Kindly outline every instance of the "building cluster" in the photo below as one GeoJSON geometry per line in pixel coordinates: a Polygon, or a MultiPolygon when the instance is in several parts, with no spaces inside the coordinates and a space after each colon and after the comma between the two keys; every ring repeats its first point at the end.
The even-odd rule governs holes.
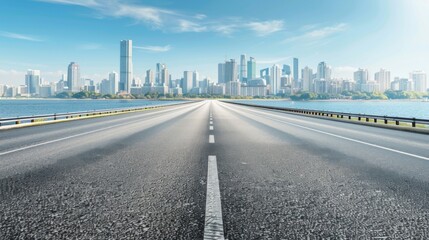
{"type": "Polygon", "coordinates": [[[290,95],[301,91],[322,94],[339,94],[345,91],[376,92],[384,92],[389,90],[413,91],[427,93],[429,86],[426,73],[419,71],[415,71],[410,74],[409,78],[395,78],[392,82],[390,72],[384,69],[382,69],[374,74],[374,78],[370,79],[368,69],[358,69],[354,74],[353,80],[349,79],[337,79],[332,77],[332,68],[325,62],[320,62],[317,67],[316,71],[307,66],[299,71],[299,59],[293,58],[293,71],[291,71],[291,66],[274,64],[271,68],[264,68],[259,71],[259,76],[256,76],[256,60],[252,57],[246,62],[246,55],[241,55],[239,64],[233,59],[218,64],[218,84],[219,89],[223,86],[225,90],[224,94],[234,96],[256,96],[277,95],[281,94],[290,95]]]}
{"type": "Polygon", "coordinates": [[[354,74],[353,80],[349,79],[337,79],[332,77],[332,68],[325,62],[320,62],[315,71],[307,66],[300,70],[298,57],[293,59],[292,67],[286,64],[282,65],[276,64],[269,68],[257,69],[256,59],[251,56],[248,60],[246,55],[242,54],[238,63],[234,58],[218,64],[218,76],[217,83],[212,82],[209,78],[201,78],[197,71],[183,71],[183,77],[173,80],[166,64],[157,62],[155,72],[151,69],[147,70],[143,81],[133,74],[133,47],[132,40],[121,40],[120,45],[120,73],[110,72],[107,78],[96,84],[90,79],[81,78],[79,63],[71,62],[68,66],[67,76],[63,75],[59,81],[54,83],[44,81],[39,70],[28,70],[25,76],[25,84],[17,87],[4,85],[0,85],[0,96],[11,97],[19,96],[28,97],[49,97],[62,92],[74,92],[84,91],[97,92],[103,95],[129,94],[138,95],[155,94],[164,95],[168,94],[175,95],[199,95],[203,94],[236,96],[263,97],[269,95],[291,95],[301,91],[323,94],[339,94],[344,91],[381,92],[388,90],[399,90],[406,91],[427,92],[429,86],[426,73],[419,71],[410,72],[409,78],[403,78],[395,77],[392,82],[390,71],[382,69],[374,74],[372,80],[367,69],[358,69],[354,74]]]}

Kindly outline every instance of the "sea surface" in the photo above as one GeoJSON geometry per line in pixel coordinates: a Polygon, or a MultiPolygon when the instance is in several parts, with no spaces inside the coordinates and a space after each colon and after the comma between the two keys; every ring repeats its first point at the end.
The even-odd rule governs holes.
{"type": "Polygon", "coordinates": [[[0,99],[0,118],[16,117],[21,116],[27,116],[47,114],[62,113],[109,109],[128,108],[144,106],[172,104],[181,102],[183,101],[167,101],[145,100],[69,100],[51,99],[47,100],[39,99],[0,99]]]}
{"type": "Polygon", "coordinates": [[[421,100],[389,100],[379,101],[373,100],[359,101],[355,100],[349,101],[342,101],[338,100],[330,101],[301,101],[271,100],[236,100],[236,102],[240,102],[250,104],[269,106],[303,109],[307,109],[339,112],[385,116],[415,118],[429,119],[429,102],[425,102],[421,100]]]}

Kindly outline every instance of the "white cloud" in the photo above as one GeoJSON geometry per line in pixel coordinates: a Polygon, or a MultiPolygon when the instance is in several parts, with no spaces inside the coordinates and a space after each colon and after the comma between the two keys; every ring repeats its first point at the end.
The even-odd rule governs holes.
{"type": "Polygon", "coordinates": [[[169,45],[165,45],[167,46],[134,46],[134,48],[152,52],[166,52],[171,50],[171,46],[169,45]]]}
{"type": "Polygon", "coordinates": [[[251,22],[247,24],[247,27],[251,30],[255,32],[260,36],[264,36],[267,35],[283,30],[284,24],[285,23],[281,20],[273,20],[269,21],[262,21],[256,22],[258,21],[251,22]]]}
{"type": "Polygon", "coordinates": [[[0,32],[0,36],[4,36],[3,37],[15,39],[29,41],[37,42],[41,42],[42,40],[38,38],[32,36],[21,34],[9,32],[0,32]]]}
{"type": "Polygon", "coordinates": [[[313,41],[323,39],[331,36],[337,33],[345,31],[347,29],[348,25],[344,23],[340,23],[332,26],[328,26],[317,29],[314,29],[303,34],[295,36],[288,38],[283,41],[285,43],[300,41],[313,41]]]}
{"type": "Polygon", "coordinates": [[[259,36],[263,36],[283,30],[284,24],[283,20],[252,21],[236,18],[226,18],[215,20],[209,20],[205,14],[199,13],[193,15],[188,13],[185,14],[174,10],[171,10],[133,3],[133,1],[119,0],[34,0],[38,1],[56,4],[77,5],[95,10],[96,14],[94,16],[99,18],[106,17],[129,18],[146,24],[153,28],[168,32],[216,32],[228,35],[238,31],[249,30],[255,33],[259,36]]]}

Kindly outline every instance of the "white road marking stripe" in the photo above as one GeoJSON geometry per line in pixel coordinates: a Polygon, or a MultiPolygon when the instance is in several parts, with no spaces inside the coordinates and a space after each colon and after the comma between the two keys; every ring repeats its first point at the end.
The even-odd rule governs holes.
{"type": "Polygon", "coordinates": [[[209,143],[215,143],[214,135],[209,135],[209,143]]]}
{"type": "Polygon", "coordinates": [[[211,126],[213,123],[213,121],[210,121],[211,126]]]}
{"type": "Polygon", "coordinates": [[[214,130],[214,126],[210,126],[209,129],[210,130],[214,130]]]}
{"type": "MultiPolygon", "coordinates": [[[[339,135],[319,130],[313,128],[307,127],[301,125],[288,122],[287,122],[273,118],[268,117],[264,117],[266,118],[293,126],[308,130],[315,132],[321,133],[327,135],[346,140],[377,148],[401,154],[420,159],[429,161],[429,158],[427,157],[422,156],[390,148],[370,143],[355,139],[346,137],[339,135]]],[[[263,113],[263,114],[278,117],[285,118],[287,117],[283,117],[268,113],[264,112],[263,113]]],[[[261,114],[261,112],[253,111],[255,110],[246,109],[246,110],[254,112],[261,114]]]]}
{"type": "Polygon", "coordinates": [[[216,156],[208,156],[208,164],[207,187],[206,204],[205,217],[204,240],[220,239],[223,240],[224,238],[223,222],[222,217],[221,201],[219,183],[217,165],[217,161],[216,156]]]}
{"type": "MultiPolygon", "coordinates": [[[[66,140],[73,138],[90,134],[106,130],[113,128],[122,126],[127,125],[131,123],[141,122],[141,119],[135,121],[114,125],[107,127],[90,131],[78,134],[65,137],[53,140],[40,143],[23,147],[3,152],[0,152],[0,156],[6,155],[8,154],[17,152],[33,148],[53,143],[66,140]]],[[[149,116],[154,115],[165,112],[170,112],[176,110],[183,109],[181,108],[186,108],[187,106],[176,109],[169,109],[161,111],[146,114],[145,116],[149,116]]],[[[150,119],[150,120],[158,118],[164,116],[162,115],[150,119]]],[[[127,120],[132,118],[126,118],[123,120],[127,120]]],[[[136,117],[131,117],[134,118],[136,117]]]]}

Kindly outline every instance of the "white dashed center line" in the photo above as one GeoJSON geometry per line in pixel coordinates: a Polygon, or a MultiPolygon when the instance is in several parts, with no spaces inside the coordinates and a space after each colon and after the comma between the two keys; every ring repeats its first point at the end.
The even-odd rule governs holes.
{"type": "Polygon", "coordinates": [[[221,203],[219,183],[217,165],[217,161],[216,156],[210,155],[208,158],[208,166],[207,185],[206,206],[205,217],[204,240],[210,240],[217,239],[224,240],[224,233],[222,215],[221,203]]]}
{"type": "Polygon", "coordinates": [[[214,135],[209,135],[209,143],[215,143],[215,140],[214,135]]]}
{"type": "Polygon", "coordinates": [[[214,126],[209,126],[209,130],[214,130],[214,126]]]}

